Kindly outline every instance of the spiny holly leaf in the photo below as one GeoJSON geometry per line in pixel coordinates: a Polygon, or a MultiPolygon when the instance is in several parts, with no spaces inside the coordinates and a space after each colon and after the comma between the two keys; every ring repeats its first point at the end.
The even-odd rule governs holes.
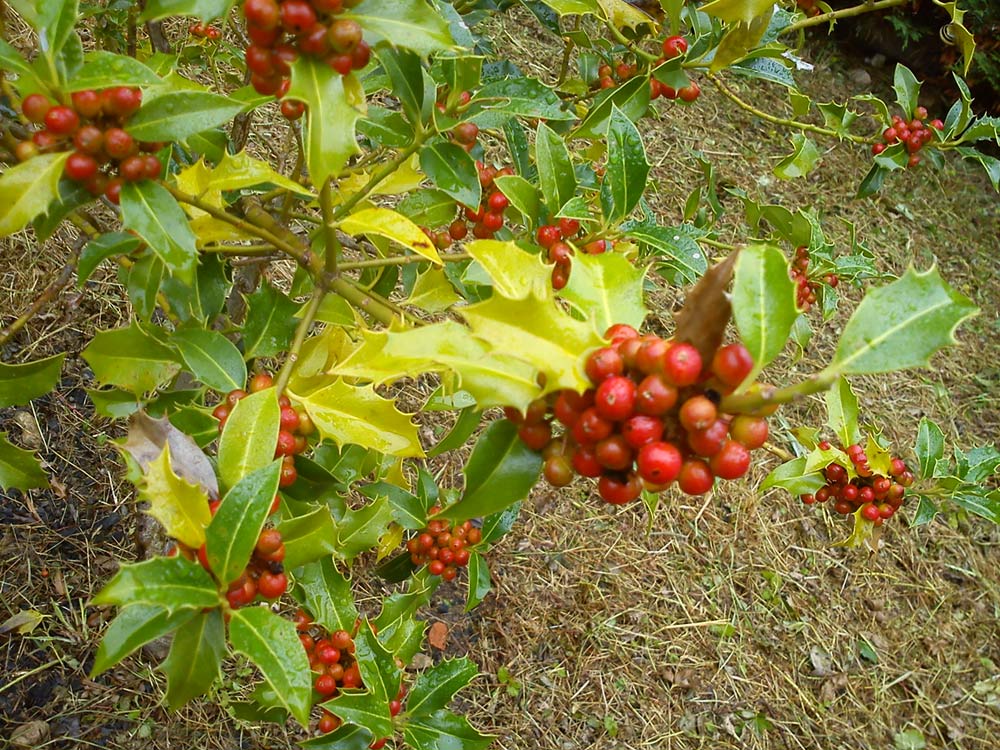
{"type": "Polygon", "coordinates": [[[395,698],[399,690],[402,672],[396,664],[393,654],[379,640],[372,631],[370,624],[365,620],[355,638],[355,654],[365,686],[372,695],[386,704],[395,698]]]}
{"type": "Polygon", "coordinates": [[[626,323],[638,329],[648,313],[644,300],[643,286],[647,269],[638,269],[621,254],[607,253],[597,255],[577,254],[572,261],[572,271],[569,282],[561,294],[578,310],[593,321],[597,330],[604,331],[616,323],[626,323]]]}
{"type": "Polygon", "coordinates": [[[247,296],[247,314],[242,333],[245,358],[273,356],[287,349],[291,342],[297,325],[295,316],[300,306],[265,281],[256,292],[247,296]]]}
{"type": "Polygon", "coordinates": [[[455,291],[444,270],[437,268],[428,268],[427,270],[419,274],[414,284],[407,303],[418,307],[429,312],[444,312],[463,300],[455,291]]]}
{"type": "Polygon", "coordinates": [[[914,448],[919,467],[919,478],[928,479],[935,476],[935,470],[944,453],[944,434],[938,425],[923,416],[918,427],[917,439],[914,448]]]}
{"type": "Polygon", "coordinates": [[[351,631],[358,616],[349,582],[339,570],[331,557],[307,564],[296,575],[296,597],[302,602],[318,624],[330,631],[341,630],[351,631]]]}
{"type": "Polygon", "coordinates": [[[233,487],[244,477],[272,463],[280,426],[280,410],[275,389],[269,388],[249,395],[238,401],[227,419],[219,444],[218,459],[220,477],[226,487],[233,487]]]}
{"type": "Polygon", "coordinates": [[[547,206],[553,212],[557,211],[575,195],[577,182],[572,161],[564,140],[543,122],[539,122],[536,134],[536,161],[540,187],[547,206]]]}
{"type": "Polygon", "coordinates": [[[328,734],[298,743],[303,750],[367,750],[373,740],[374,736],[367,728],[354,724],[342,724],[339,728],[328,734]]]}
{"type": "Polygon", "coordinates": [[[374,622],[379,630],[380,640],[399,658],[407,662],[420,650],[423,640],[425,624],[414,617],[416,611],[425,606],[441,581],[440,576],[430,576],[425,568],[416,572],[409,580],[407,592],[394,594],[385,599],[380,613],[374,622]]]}
{"type": "Polygon", "coordinates": [[[398,212],[387,208],[374,207],[364,209],[348,216],[340,225],[340,229],[351,235],[382,236],[411,250],[415,253],[440,265],[444,264],[436,248],[425,233],[412,221],[398,212]]]}
{"type": "Polygon", "coordinates": [[[275,186],[304,197],[314,197],[314,193],[307,187],[278,173],[266,162],[252,157],[245,150],[235,154],[225,153],[218,165],[210,166],[201,160],[194,166],[200,166],[200,170],[194,173],[197,181],[186,186],[187,191],[200,197],[210,194],[243,190],[257,186],[275,186]]]}
{"type": "Polygon", "coordinates": [[[480,408],[509,405],[523,409],[540,394],[535,368],[504,350],[494,350],[488,342],[473,337],[467,328],[453,320],[404,331],[364,331],[365,344],[335,370],[346,376],[371,379],[378,384],[431,372],[455,372],[462,389],[472,394],[480,408]]]}
{"type": "Polygon", "coordinates": [[[74,92],[90,89],[101,89],[113,86],[159,86],[165,82],[142,62],[128,56],[105,51],[98,50],[87,53],[84,65],[63,89],[68,92],[74,92]]]}
{"type": "Polygon", "coordinates": [[[494,737],[482,734],[471,725],[466,718],[445,710],[440,710],[433,713],[411,717],[404,727],[404,737],[407,743],[417,750],[435,750],[441,748],[452,748],[464,750],[483,750],[493,743],[494,737]]]}
{"type": "Polygon", "coordinates": [[[302,404],[324,439],[331,439],[339,446],[351,443],[374,449],[384,454],[406,457],[420,457],[424,455],[415,425],[408,416],[399,411],[394,402],[377,395],[372,386],[354,386],[339,378],[332,383],[306,394],[289,392],[289,398],[302,404]]]}
{"type": "Polygon", "coordinates": [[[282,539],[285,546],[285,558],[283,562],[287,570],[293,570],[308,563],[327,557],[336,551],[336,527],[328,506],[323,504],[311,511],[291,518],[282,519],[277,526],[282,535],[282,539]]]}
{"type": "Polygon", "coordinates": [[[761,492],[773,487],[780,487],[795,495],[814,493],[826,484],[825,479],[819,471],[811,471],[807,469],[807,457],[803,456],[780,465],[773,470],[766,478],[760,488],[761,492]]]}
{"type": "Polygon", "coordinates": [[[344,77],[322,62],[307,55],[302,55],[292,66],[292,83],[287,94],[288,98],[306,103],[307,128],[304,140],[307,164],[313,184],[319,186],[342,169],[350,157],[360,151],[355,134],[357,120],[364,115],[365,103],[364,92],[353,75],[344,77]]]}
{"type": "Polygon", "coordinates": [[[224,497],[205,533],[207,558],[213,572],[219,581],[228,582],[236,580],[244,570],[252,554],[277,491],[281,461],[273,461],[267,465],[242,478],[224,497]]]}
{"type": "Polygon", "coordinates": [[[321,704],[324,709],[338,716],[345,722],[367,728],[375,737],[384,737],[392,734],[392,721],[387,700],[369,692],[360,693],[353,692],[342,692],[334,699],[321,704]]]}
{"type": "Polygon", "coordinates": [[[130,118],[125,128],[137,141],[170,141],[181,140],[229,121],[244,108],[244,104],[224,96],[205,91],[184,90],[163,93],[143,105],[139,111],[130,118]]]}
{"type": "Polygon", "coordinates": [[[109,669],[140,647],[178,628],[197,614],[195,610],[187,609],[171,614],[165,608],[156,605],[136,604],[122,608],[118,615],[107,628],[99,646],[90,675],[92,679],[109,669]]]}
{"type": "Polygon", "coordinates": [[[597,0],[604,12],[604,17],[619,28],[627,27],[633,29],[641,25],[650,25],[655,31],[656,24],[653,18],[638,8],[624,0],[597,0]]]}
{"type": "Polygon", "coordinates": [[[385,40],[391,44],[412,50],[423,57],[437,51],[452,48],[454,44],[448,25],[444,18],[424,0],[365,0],[354,8],[346,11],[341,17],[354,19],[363,27],[366,40],[372,38],[373,47],[376,41],[385,40]]]}
{"type": "Polygon", "coordinates": [[[726,293],[739,251],[734,251],[726,259],[711,268],[688,293],[683,308],[675,315],[676,327],[674,336],[677,341],[690,343],[698,349],[704,362],[710,362],[722,341],[731,313],[731,305],[726,293]]]}
{"type": "Polygon", "coordinates": [[[166,418],[155,419],[141,411],[130,416],[128,436],[122,448],[129,453],[145,472],[154,461],[160,458],[166,445],[170,446],[170,454],[173,458],[172,467],[178,476],[184,479],[189,483],[199,485],[209,496],[218,497],[219,490],[212,463],[191,437],[177,428],[166,418]]]}
{"type": "Polygon", "coordinates": [[[134,320],[129,327],[98,332],[81,354],[94,371],[95,377],[101,384],[112,385],[139,395],[154,390],[172,378],[181,368],[175,353],[144,331],[134,320]]]}
{"type": "Polygon", "coordinates": [[[583,392],[590,385],[582,369],[586,353],[602,345],[603,341],[591,322],[576,320],[560,308],[550,294],[543,296],[532,294],[522,300],[512,300],[495,293],[490,299],[464,308],[462,314],[477,336],[488,342],[498,351],[509,352],[526,361],[545,376],[545,392],[568,388],[583,392]]]}
{"type": "Polygon", "coordinates": [[[478,669],[475,663],[466,657],[443,661],[420,673],[407,698],[406,710],[414,715],[426,715],[446,707],[458,691],[470,683],[478,675],[478,669]]]}
{"type": "Polygon", "coordinates": [[[0,204],[5,208],[0,217],[0,238],[19,231],[28,225],[33,219],[46,211],[50,203],[59,196],[59,182],[70,151],[40,155],[5,170],[0,177],[0,204]]]}
{"type": "Polygon", "coordinates": [[[499,420],[490,425],[478,440],[464,469],[466,480],[462,499],[457,503],[448,507],[437,516],[455,521],[461,521],[498,512],[525,498],[537,480],[542,464],[541,455],[529,449],[519,438],[517,425],[508,420],[499,420]]]}
{"type": "Polygon", "coordinates": [[[475,240],[464,245],[466,250],[483,268],[489,276],[496,292],[509,299],[524,299],[533,293],[540,297],[545,295],[550,287],[551,269],[541,262],[539,255],[525,252],[513,241],[483,240],[475,240]]]}
{"type": "Polygon", "coordinates": [[[382,497],[357,510],[349,510],[339,525],[337,541],[337,552],[345,560],[353,560],[357,555],[374,547],[392,521],[392,511],[387,498],[382,497]]]}
{"type": "Polygon", "coordinates": [[[477,606],[491,590],[491,579],[488,565],[485,557],[474,551],[470,556],[468,567],[468,581],[465,611],[469,612],[477,606]]]}
{"type": "Polygon", "coordinates": [[[608,155],[606,173],[601,185],[600,196],[605,219],[611,222],[621,221],[636,207],[643,193],[650,168],[640,133],[631,121],[617,106],[613,105],[607,133],[608,155]]]}
{"type": "Polygon", "coordinates": [[[36,488],[45,488],[49,486],[48,477],[41,467],[36,456],[33,452],[22,449],[9,442],[6,437],[6,433],[0,432],[0,486],[5,490],[13,489],[24,490],[36,488]]]}
{"type": "Polygon", "coordinates": [[[149,464],[139,490],[141,498],[149,503],[148,513],[159,521],[168,535],[182,542],[190,548],[197,549],[205,542],[205,529],[212,519],[208,506],[209,498],[203,487],[185,481],[174,473],[170,454],[170,445],[166,443],[158,459],[149,464]]]}
{"type": "Polygon", "coordinates": [[[58,381],[65,353],[43,359],[18,365],[0,364],[0,408],[24,404],[52,390],[58,381]]]}
{"type": "Polygon", "coordinates": [[[857,398],[846,378],[840,378],[836,384],[825,394],[828,414],[827,423],[831,430],[837,434],[843,446],[848,446],[860,441],[861,433],[858,422],[859,411],[857,398]]]}
{"type": "Polygon", "coordinates": [[[926,365],[937,350],[957,342],[953,334],[959,323],[979,312],[971,300],[955,291],[944,282],[935,266],[920,274],[910,267],[902,277],[883,287],[869,291],[858,306],[843,330],[833,361],[823,372],[840,375],[886,372],[926,365]]]}
{"type": "Polygon", "coordinates": [[[243,357],[234,344],[218,331],[192,328],[175,331],[169,341],[178,351],[188,368],[199,381],[210,388],[223,392],[243,388],[247,379],[247,372],[243,357]]]}
{"type": "Polygon", "coordinates": [[[125,183],[121,192],[121,210],[123,226],[136,232],[176,278],[187,284],[193,283],[197,262],[197,252],[195,236],[188,223],[186,215],[171,193],[156,181],[146,180],[139,183],[125,183]]]}
{"type": "Polygon", "coordinates": [[[730,23],[742,22],[750,24],[755,18],[770,11],[774,4],[769,0],[714,0],[699,7],[700,11],[730,23]]]}
{"type": "Polygon", "coordinates": [[[471,156],[454,143],[437,141],[426,144],[421,150],[419,157],[421,168],[436,187],[462,205],[473,207],[479,205],[482,196],[482,192],[475,163],[471,156]]]}
{"type": "Polygon", "coordinates": [[[763,368],[777,357],[784,348],[798,314],[795,298],[795,285],[789,275],[787,259],[778,247],[764,245],[755,245],[744,249],[737,258],[732,299],[733,315],[742,340],[753,358],[754,367],[744,380],[745,384],[753,383],[763,368]]]}
{"type": "Polygon", "coordinates": [[[251,607],[231,611],[229,634],[233,650],[246,656],[260,669],[266,681],[275,692],[281,704],[304,727],[308,726],[312,695],[311,675],[308,658],[299,640],[295,624],[265,608],[251,607]]]}
{"type": "Polygon", "coordinates": [[[92,600],[91,605],[153,604],[162,606],[169,612],[185,609],[197,609],[217,607],[220,602],[216,584],[200,565],[179,556],[173,558],[159,557],[140,563],[122,565],[116,575],[92,600]]]}
{"type": "Polygon", "coordinates": [[[167,659],[161,664],[160,669],[167,677],[166,703],[174,711],[194,698],[204,694],[215,684],[220,675],[220,665],[226,654],[225,632],[221,610],[217,608],[199,614],[180,627],[174,635],[167,659]]]}

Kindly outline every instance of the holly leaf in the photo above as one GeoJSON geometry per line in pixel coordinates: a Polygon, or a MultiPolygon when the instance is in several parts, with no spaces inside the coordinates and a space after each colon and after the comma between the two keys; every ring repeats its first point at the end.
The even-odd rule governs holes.
{"type": "Polygon", "coordinates": [[[308,657],[302,647],[295,624],[265,608],[249,607],[232,611],[229,627],[229,635],[233,650],[246,656],[259,668],[265,680],[275,693],[280,704],[304,727],[308,726],[310,709],[312,701],[312,683],[308,657]]]}
{"type": "Polygon", "coordinates": [[[218,459],[219,474],[224,486],[233,487],[243,478],[272,463],[280,426],[280,410],[275,390],[269,388],[248,395],[236,403],[227,420],[219,442],[218,459]]]}
{"type": "Polygon", "coordinates": [[[178,429],[166,418],[155,419],[140,411],[130,417],[128,435],[122,449],[128,452],[145,473],[154,461],[160,459],[165,447],[169,445],[173,471],[189,483],[201,486],[209,496],[218,497],[219,491],[213,465],[192,437],[178,429]]]}
{"type": "Polygon", "coordinates": [[[769,12],[773,6],[772,0],[711,0],[713,1],[700,6],[698,10],[712,16],[729,23],[743,22],[749,24],[758,16],[769,12]]]}
{"type": "Polygon", "coordinates": [[[281,465],[280,460],[272,462],[242,478],[224,497],[205,533],[207,559],[218,581],[229,582],[236,580],[247,566],[264,525],[277,490],[281,465]]]}
{"type": "Polygon", "coordinates": [[[101,89],[116,86],[160,86],[165,82],[148,67],[140,61],[122,54],[118,54],[101,50],[97,50],[87,53],[83,66],[67,83],[63,90],[70,92],[76,92],[88,89],[101,89]]]}
{"type": "Polygon", "coordinates": [[[81,354],[94,371],[95,377],[101,384],[112,385],[139,395],[156,389],[172,378],[182,368],[173,351],[145,332],[134,320],[128,327],[98,332],[81,354]]]}
{"type": "Polygon", "coordinates": [[[303,406],[324,439],[332,439],[339,447],[351,443],[374,449],[384,454],[406,457],[420,457],[424,455],[419,439],[416,426],[407,415],[399,411],[393,401],[379,396],[371,385],[363,386],[352,385],[339,378],[332,383],[306,394],[289,391],[289,397],[303,406]]]}
{"type": "Polygon", "coordinates": [[[477,441],[470,457],[463,470],[465,477],[465,490],[461,500],[443,510],[435,517],[461,521],[498,512],[525,498],[538,479],[542,463],[541,455],[529,449],[518,437],[518,426],[508,420],[499,420],[490,425],[477,441]]]}
{"type": "Polygon", "coordinates": [[[573,258],[569,282],[562,292],[562,296],[566,299],[582,314],[589,317],[597,330],[604,331],[616,323],[626,323],[638,329],[648,314],[644,301],[644,281],[648,268],[637,268],[621,254],[606,252],[598,255],[578,254],[573,258]]]}
{"type": "Polygon", "coordinates": [[[0,176],[0,206],[5,207],[0,217],[0,237],[9,235],[19,231],[25,227],[36,217],[45,213],[50,203],[59,197],[59,181],[62,175],[65,163],[71,152],[63,152],[39,155],[5,170],[0,176]]]}
{"type": "Polygon", "coordinates": [[[244,104],[224,96],[205,91],[184,90],[163,93],[143,105],[128,121],[125,128],[137,141],[178,141],[228,122],[244,108],[244,104]]]}
{"type": "Polygon", "coordinates": [[[787,259],[778,247],[763,245],[753,245],[742,250],[736,260],[735,279],[732,295],[733,316],[743,342],[753,358],[754,367],[744,380],[744,385],[753,383],[763,368],[777,357],[784,348],[799,312],[796,306],[795,285],[789,275],[787,259]]]}
{"type": "Polygon", "coordinates": [[[491,590],[491,582],[489,569],[486,558],[474,551],[470,556],[468,568],[468,584],[465,611],[469,612],[479,604],[491,590]]]}
{"type": "Polygon", "coordinates": [[[242,332],[245,359],[274,356],[288,349],[293,337],[297,324],[295,316],[300,306],[290,299],[282,292],[273,288],[269,282],[263,282],[257,291],[247,296],[247,315],[242,332]]]}
{"type": "Polygon", "coordinates": [[[188,368],[199,381],[212,389],[223,392],[243,388],[247,381],[247,372],[243,356],[233,343],[218,331],[193,328],[174,331],[168,342],[178,351],[188,368]]]}
{"type": "Polygon", "coordinates": [[[363,683],[372,695],[386,704],[395,698],[399,690],[402,672],[396,663],[393,653],[382,644],[372,631],[370,624],[365,620],[355,638],[355,656],[361,672],[363,683]]]}
{"type": "Polygon", "coordinates": [[[174,711],[192,699],[208,692],[220,676],[220,665],[226,654],[226,643],[222,612],[218,607],[207,612],[198,613],[196,617],[183,625],[175,632],[167,659],[159,666],[167,679],[166,703],[174,711]]]}
{"type": "Polygon", "coordinates": [[[842,332],[833,361],[823,372],[828,375],[842,375],[887,372],[926,365],[934,353],[943,347],[957,343],[953,333],[960,323],[979,312],[971,300],[955,291],[944,282],[935,266],[922,273],[910,267],[903,276],[886,286],[869,291],[855,310],[842,332]]]}
{"type": "Polygon", "coordinates": [[[825,485],[826,481],[820,471],[807,471],[807,457],[803,456],[782,464],[775,468],[765,479],[760,488],[760,493],[772,487],[780,487],[785,489],[793,495],[809,494],[814,493],[825,485]]]}
{"type": "Polygon", "coordinates": [[[339,525],[337,540],[337,551],[342,558],[349,561],[361,553],[374,547],[392,521],[392,511],[387,498],[382,497],[359,509],[348,511],[339,525]]]}
{"type": "Polygon", "coordinates": [[[471,394],[481,408],[510,405],[523,409],[540,394],[535,369],[529,364],[502,350],[494,350],[488,342],[474,337],[469,329],[454,321],[446,321],[405,331],[364,331],[364,345],[336,368],[336,372],[347,377],[359,377],[373,380],[377,385],[430,372],[452,372],[457,375],[461,388],[471,394]]]}
{"type": "Polygon", "coordinates": [[[0,408],[24,404],[51,391],[58,381],[66,354],[62,353],[43,359],[18,365],[10,365],[0,362],[0,408]]]}
{"type": "Polygon", "coordinates": [[[119,255],[131,254],[142,242],[135,236],[120,232],[102,234],[87,243],[81,252],[77,268],[77,286],[82,288],[91,275],[103,260],[119,255]]]}
{"type": "Polygon", "coordinates": [[[704,233],[688,225],[681,225],[674,228],[649,225],[638,225],[627,230],[626,236],[637,241],[656,254],[660,266],[657,271],[673,284],[692,284],[707,271],[708,263],[696,239],[704,233]]]}
{"type": "Polygon", "coordinates": [[[306,159],[313,185],[323,185],[330,176],[337,174],[352,156],[360,151],[355,134],[357,121],[364,115],[366,105],[363,89],[353,75],[344,77],[321,61],[307,55],[301,55],[292,66],[292,82],[286,97],[306,103],[307,124],[304,140],[306,159]]]}
{"type": "Polygon", "coordinates": [[[340,229],[350,235],[382,236],[405,247],[413,252],[438,264],[444,265],[434,245],[420,228],[408,218],[397,212],[387,208],[375,207],[364,209],[352,214],[341,222],[340,229]]]}
{"type": "Polygon", "coordinates": [[[285,546],[285,558],[283,562],[287,570],[293,570],[303,565],[328,556],[336,552],[336,527],[328,507],[324,504],[307,513],[290,518],[282,519],[277,526],[282,535],[282,539],[285,546]]]}
{"type": "Polygon", "coordinates": [[[837,383],[825,394],[828,415],[827,424],[840,440],[843,446],[848,446],[860,441],[861,433],[858,422],[859,410],[857,398],[846,378],[839,378],[837,383]]]}
{"type": "Polygon", "coordinates": [[[198,612],[190,609],[182,610],[171,614],[165,608],[155,605],[135,604],[123,608],[104,633],[89,675],[91,680],[115,665],[142,646],[173,631],[194,617],[198,612]]]}
{"type": "Polygon", "coordinates": [[[411,50],[425,57],[436,51],[453,48],[454,44],[448,24],[442,16],[424,0],[365,0],[352,9],[346,9],[340,18],[354,18],[362,27],[366,38],[374,47],[377,42],[382,41],[411,50]]]}
{"type": "Polygon", "coordinates": [[[373,735],[367,728],[354,724],[342,724],[339,728],[328,734],[317,737],[298,743],[303,750],[367,750],[373,740],[373,735]]]}
{"type": "Polygon", "coordinates": [[[475,240],[464,245],[466,250],[483,268],[490,277],[495,291],[509,299],[523,299],[533,293],[541,297],[547,293],[551,285],[550,278],[552,270],[542,262],[539,255],[524,251],[514,241],[482,240],[475,240]]]}
{"type": "Polygon", "coordinates": [[[174,277],[189,285],[193,283],[197,261],[196,241],[185,214],[171,193],[156,181],[145,180],[138,183],[125,183],[121,192],[121,210],[123,227],[132,230],[143,239],[152,251],[164,264],[174,277]]]}
{"type": "Polygon", "coordinates": [[[327,558],[307,564],[296,574],[296,596],[302,601],[317,623],[330,631],[341,630],[352,631],[358,615],[349,582],[337,567],[332,558],[327,558]]]}
{"type": "Polygon", "coordinates": [[[603,341],[591,322],[576,320],[560,308],[551,295],[539,296],[533,293],[523,300],[511,300],[497,293],[485,301],[463,308],[462,313],[475,335],[490,343],[494,350],[514,353],[546,376],[545,392],[567,388],[582,392],[590,386],[582,367],[585,353],[602,345],[603,341]]]}
{"type": "Polygon", "coordinates": [[[473,207],[480,205],[482,191],[475,162],[469,154],[455,144],[442,141],[428,143],[421,149],[419,157],[421,168],[436,187],[462,205],[473,207]]]}
{"type": "Polygon", "coordinates": [[[45,488],[49,486],[48,477],[41,467],[35,453],[19,448],[8,441],[5,432],[0,432],[0,485],[4,490],[17,489],[22,491],[35,488],[45,488]]]}
{"type": "Polygon", "coordinates": [[[535,147],[539,182],[544,199],[550,211],[557,211],[576,194],[577,181],[572,161],[563,138],[547,126],[544,122],[540,122],[537,129],[535,147]]]}
{"type": "Polygon", "coordinates": [[[432,713],[412,716],[403,729],[405,741],[417,750],[434,750],[445,747],[466,750],[484,750],[494,741],[495,737],[482,734],[471,725],[466,718],[445,710],[440,710],[432,713]]]}
{"type": "Polygon", "coordinates": [[[150,504],[146,512],[160,522],[167,534],[193,549],[198,549],[205,541],[205,529],[212,519],[208,506],[209,497],[201,485],[189,483],[175,474],[172,468],[169,444],[165,444],[159,458],[151,462],[145,470],[144,478],[139,488],[140,497],[150,504]]]}
{"type": "Polygon", "coordinates": [[[443,661],[420,673],[408,696],[406,706],[407,711],[414,715],[426,715],[447,707],[456,693],[471,682],[478,675],[478,666],[465,656],[461,658],[443,661]]]}
{"type": "Polygon", "coordinates": [[[377,737],[383,737],[391,735],[393,730],[392,721],[387,700],[369,692],[360,693],[353,692],[342,692],[334,699],[321,704],[322,708],[338,716],[345,722],[364,727],[377,737]]]}
{"type": "Polygon", "coordinates": [[[601,185],[600,195],[603,212],[607,222],[620,222],[635,208],[642,196],[650,169],[641,136],[635,124],[613,103],[607,133],[608,156],[605,176],[601,185]]]}
{"type": "Polygon", "coordinates": [[[172,558],[158,557],[137,564],[123,564],[116,575],[91,601],[91,606],[147,604],[160,605],[170,613],[184,609],[198,609],[218,607],[220,602],[216,584],[200,565],[180,556],[172,558]]]}
{"type": "Polygon", "coordinates": [[[201,197],[210,194],[239,191],[258,186],[274,186],[304,197],[315,197],[313,191],[299,183],[278,173],[268,162],[254,158],[244,150],[236,154],[225,153],[217,165],[211,166],[205,163],[203,159],[189,171],[199,166],[196,184],[188,186],[189,191],[201,197]]]}
{"type": "Polygon", "coordinates": [[[774,174],[781,179],[793,179],[806,176],[811,172],[822,157],[822,153],[812,140],[800,133],[792,134],[793,152],[781,160],[773,169],[774,174]]]}

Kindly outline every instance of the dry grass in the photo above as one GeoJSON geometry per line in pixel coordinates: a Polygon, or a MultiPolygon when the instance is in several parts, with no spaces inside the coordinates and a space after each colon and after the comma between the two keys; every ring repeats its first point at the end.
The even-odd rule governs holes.
{"type": "MultiPolygon", "coordinates": [[[[461,590],[445,586],[428,617],[445,619],[484,673],[458,702],[479,724],[497,733],[496,748],[562,750],[581,748],[890,748],[898,731],[920,729],[930,746],[972,750],[994,748],[1000,735],[1000,577],[997,573],[999,530],[975,520],[952,519],[911,531],[900,518],[890,524],[878,556],[833,546],[847,527],[777,491],[759,495],[751,490],[774,463],[765,462],[747,482],[730,483],[704,500],[667,495],[651,528],[640,508],[610,510],[580,485],[559,494],[541,486],[524,506],[521,522],[491,555],[495,592],[471,615],[459,615],[461,590]]],[[[149,654],[133,657],[95,682],[85,678],[105,618],[84,604],[114,569],[114,560],[133,557],[134,512],[109,441],[121,428],[96,417],[81,390],[93,381],[78,353],[95,330],[119,325],[129,314],[112,271],[57,304],[2,354],[13,362],[67,348],[71,353],[60,389],[24,408],[0,413],[0,425],[14,440],[39,449],[57,481],[51,491],[7,494],[1,506],[0,620],[24,608],[45,615],[30,635],[1,635],[0,735],[32,720],[44,720],[52,733],[38,747],[286,748],[294,735],[231,722],[220,707],[235,697],[243,671],[235,671],[216,697],[170,715],[158,704],[162,683],[149,654]]],[[[853,147],[836,146],[815,176],[790,183],[772,178],[770,170],[787,148],[787,135],[735,112],[708,86],[695,108],[669,107],[642,125],[654,167],[653,206],[665,223],[678,222],[683,201],[701,177],[691,150],[711,155],[723,184],[789,207],[816,205],[841,248],[848,234],[838,218],[854,222],[888,272],[937,260],[948,280],[979,303],[984,313],[962,329],[960,346],[936,357],[933,369],[856,382],[864,411],[906,455],[920,417],[929,416],[963,447],[995,441],[998,431],[998,271],[1000,203],[981,175],[951,161],[942,172],[922,168],[893,178],[878,200],[857,202],[851,196],[868,158],[853,147]]],[[[0,243],[0,299],[10,317],[25,307],[66,252],[66,238],[48,243],[43,254],[28,234],[0,243]]],[[[851,95],[844,64],[823,48],[808,52],[818,71],[802,81],[820,101],[851,95]]],[[[782,361],[768,377],[780,381],[813,370],[827,358],[838,327],[860,294],[852,292],[801,362],[782,361]]],[[[497,37],[517,60],[543,60],[531,17],[522,14],[497,37]]],[[[783,411],[776,427],[819,421],[821,402],[814,400],[783,411]]],[[[727,242],[744,240],[738,201],[725,195],[727,242]]],[[[781,92],[754,85],[756,105],[781,111],[781,92]]],[[[659,324],[668,325],[669,294],[657,294],[659,324]]],[[[457,480],[457,463],[440,467],[448,479],[457,480]]],[[[872,71],[882,86],[886,71],[872,71]]]]}

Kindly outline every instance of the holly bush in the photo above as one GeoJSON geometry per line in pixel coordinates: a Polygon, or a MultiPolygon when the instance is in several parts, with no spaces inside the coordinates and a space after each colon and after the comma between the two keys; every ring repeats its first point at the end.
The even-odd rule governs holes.
{"type": "MultiPolygon", "coordinates": [[[[974,116],[967,90],[947,112],[930,114],[920,103],[920,82],[898,66],[891,104],[870,93],[844,102],[813,102],[795,84],[805,64],[790,46],[802,29],[833,19],[764,0],[661,1],[657,19],[620,0],[244,0],[181,0],[117,5],[99,29],[74,0],[10,1],[10,7],[34,32],[31,50],[0,42],[5,97],[0,231],[44,243],[59,232],[77,235],[68,267],[0,337],[5,344],[74,278],[80,286],[103,264],[116,267],[132,313],[128,326],[98,332],[81,352],[97,382],[89,394],[98,415],[129,421],[120,452],[140,503],[173,541],[159,556],[123,565],[90,604],[119,607],[93,662],[96,677],[151,640],[171,633],[165,701],[173,709],[212,690],[228,657],[249,659],[262,678],[246,702],[230,706],[245,721],[296,721],[313,735],[303,748],[377,748],[390,738],[416,748],[478,748],[492,741],[447,705],[478,671],[469,657],[440,662],[406,685],[403,669],[422,648],[426,627],[417,615],[442,581],[465,577],[469,610],[491,591],[487,552],[517,521],[519,506],[542,476],[555,487],[593,478],[601,501],[654,511],[672,492],[699,495],[747,473],[755,449],[786,459],[764,482],[854,519],[848,543],[877,547],[883,523],[914,497],[913,523],[926,522],[946,506],[1000,522],[1000,497],[986,482],[1000,465],[1000,452],[989,446],[945,454],[943,431],[925,419],[916,436],[913,465],[891,452],[878,428],[863,429],[848,377],[924,366],[976,309],[931,267],[888,280],[861,239],[839,254],[816,211],[757,203],[738,193],[753,243],[732,249],[715,239],[719,206],[712,167],[685,201],[685,222],[664,227],[646,202],[651,160],[636,122],[655,109],[697,105],[702,86],[715,86],[729,103],[790,131],[793,149],[773,170],[779,179],[799,179],[817,168],[820,138],[872,151],[872,169],[859,181],[859,198],[876,193],[895,170],[938,167],[947,157],[974,160],[999,184],[1000,162],[975,147],[998,138],[998,119],[974,116]],[[512,5],[524,5],[563,48],[546,81],[526,74],[499,52],[482,30],[512,5]],[[795,383],[759,379],[790,342],[806,348],[813,327],[831,318],[845,285],[868,290],[843,327],[827,367],[795,383]],[[768,417],[786,402],[826,391],[829,435],[807,426],[794,430],[790,452],[769,442],[768,417]],[[648,294],[667,285],[686,289],[670,336],[642,333],[648,294]],[[764,112],[733,89],[736,78],[786,91],[791,115],[764,112]],[[369,574],[402,586],[367,617],[354,604],[355,580],[369,574]],[[287,174],[254,153],[278,129],[292,146],[287,174]],[[433,467],[464,457],[461,486],[441,486],[433,467]],[[164,28],[191,33],[181,53],[166,52],[164,28]]],[[[26,403],[56,386],[65,354],[0,369],[0,407],[26,403]]],[[[0,484],[23,491],[48,485],[36,456],[2,439],[0,484]]],[[[954,4],[948,4],[968,68],[974,45],[954,4]]]]}

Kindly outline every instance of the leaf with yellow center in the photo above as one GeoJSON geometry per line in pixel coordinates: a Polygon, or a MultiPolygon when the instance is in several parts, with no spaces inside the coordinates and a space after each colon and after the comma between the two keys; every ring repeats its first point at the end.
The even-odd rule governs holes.
{"type": "Polygon", "coordinates": [[[151,504],[147,512],[162,524],[167,534],[193,549],[199,548],[205,542],[205,529],[211,521],[207,494],[200,486],[188,483],[174,473],[171,465],[169,444],[165,444],[161,455],[149,464],[140,491],[140,497],[151,504]]]}
{"type": "Polygon", "coordinates": [[[373,235],[385,237],[440,265],[442,261],[438,252],[433,243],[417,225],[401,214],[391,209],[375,207],[364,209],[348,216],[340,225],[341,230],[352,235],[373,235]]]}
{"type": "Polygon", "coordinates": [[[545,296],[550,286],[551,269],[542,262],[539,255],[526,252],[518,247],[516,243],[508,241],[486,240],[478,240],[467,243],[466,250],[484,269],[493,281],[494,289],[506,298],[513,299],[523,299],[533,292],[539,296],[545,296]]]}

